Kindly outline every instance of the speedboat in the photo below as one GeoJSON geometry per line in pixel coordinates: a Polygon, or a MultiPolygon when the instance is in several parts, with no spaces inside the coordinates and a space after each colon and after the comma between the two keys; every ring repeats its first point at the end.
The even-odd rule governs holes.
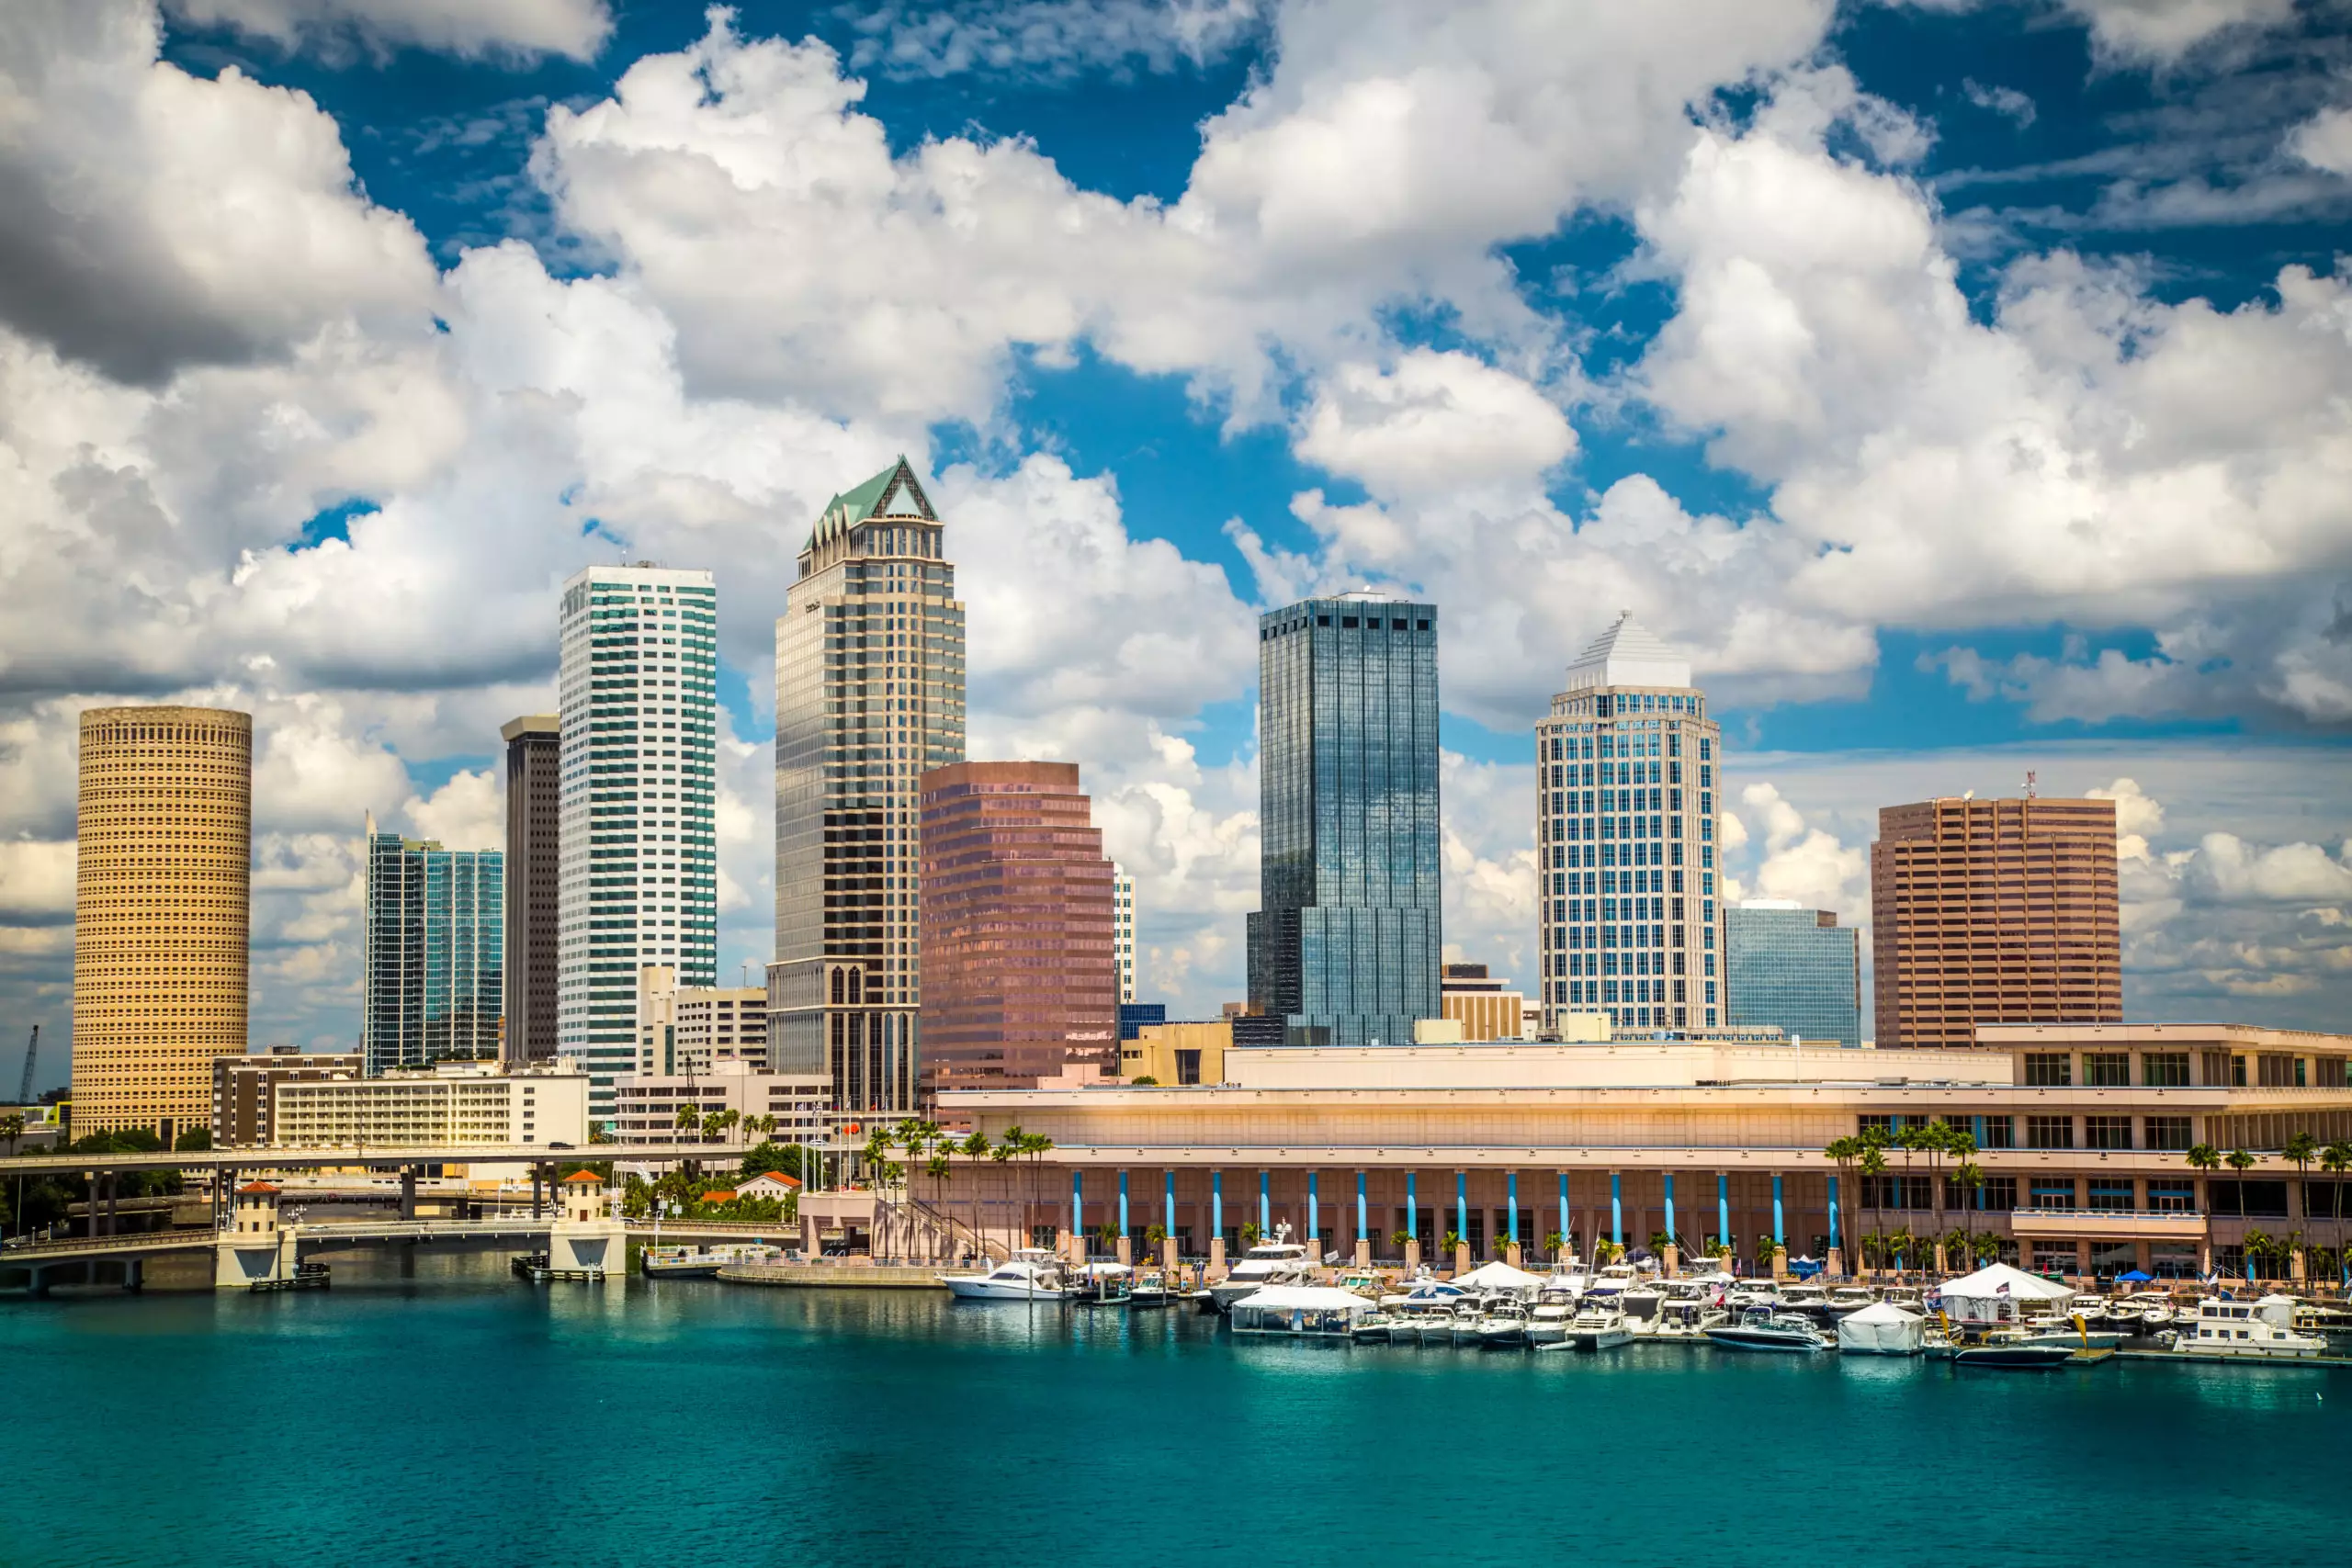
{"type": "Polygon", "coordinates": [[[1655,1332],[1667,1300],[1665,1292],[1652,1284],[1642,1284],[1623,1292],[1619,1298],[1619,1306],[1625,1318],[1627,1327],[1637,1337],[1647,1337],[1655,1332]]]}
{"type": "Polygon", "coordinates": [[[1996,1370],[2048,1371],[2065,1366],[2075,1359],[2075,1351],[2065,1346],[2035,1340],[2026,1336],[1992,1336],[1982,1343],[1956,1348],[1950,1358],[1955,1366],[1996,1370]]]}
{"type": "Polygon", "coordinates": [[[1751,1279],[1736,1285],[1725,1293],[1725,1307],[1736,1314],[1757,1309],[1770,1310],[1777,1306],[1780,1298],[1776,1284],[1769,1280],[1751,1279]]]}
{"type": "Polygon", "coordinates": [[[2181,1318],[2173,1348],[2177,1354],[2203,1358],[2283,1360],[2311,1360],[2325,1353],[2326,1342],[2322,1336],[2299,1332],[2294,1325],[2295,1303],[2289,1297],[2267,1294],[2253,1303],[2216,1297],[2200,1300],[2194,1318],[2181,1318]]]}
{"type": "Polygon", "coordinates": [[[1229,1313],[1233,1303],[1268,1285],[1306,1283],[1313,1265],[1304,1247],[1283,1239],[1251,1247],[1224,1280],[1210,1288],[1212,1300],[1218,1313],[1229,1313]]]}
{"type": "Polygon", "coordinates": [[[1736,1322],[1723,1323],[1702,1330],[1709,1342],[1728,1349],[1807,1353],[1825,1349],[1829,1344],[1812,1319],[1799,1314],[1776,1313],[1766,1307],[1747,1308],[1736,1322]]]}
{"type": "Polygon", "coordinates": [[[1559,1346],[1566,1342],[1569,1324],[1574,1313],[1573,1302],[1546,1295],[1530,1313],[1524,1334],[1525,1340],[1532,1347],[1538,1348],[1559,1346]]]}
{"type": "Polygon", "coordinates": [[[1801,1313],[1817,1319],[1826,1314],[1829,1303],[1829,1294],[1826,1288],[1816,1283],[1805,1282],[1793,1282],[1779,1288],[1777,1304],[1780,1311],[1790,1313],[1801,1313]]]}
{"type": "MultiPolygon", "coordinates": [[[[1899,1285],[1887,1290],[1882,1298],[1884,1303],[1914,1315],[1925,1316],[1928,1314],[1922,1291],[1916,1287],[1899,1285]]],[[[1782,1300],[1785,1305],[1785,1292],[1782,1300]]]]}
{"type": "Polygon", "coordinates": [[[1729,1314],[1706,1300],[1681,1298],[1665,1303],[1650,1337],[1657,1342],[1695,1344],[1703,1341],[1707,1328],[1729,1322],[1729,1314]]]}
{"type": "Polygon", "coordinates": [[[2109,1317],[2109,1304],[2106,1298],[2094,1293],[2077,1293],[2061,1312],[2063,1317],[2078,1317],[2086,1325],[2102,1325],[2109,1317]]]}
{"type": "Polygon", "coordinates": [[[1051,1252],[1044,1249],[1023,1249],[985,1274],[942,1276],[942,1280],[955,1299],[977,1301],[1065,1301],[1076,1293],[1074,1288],[1068,1284],[1060,1264],[1051,1252]]]}
{"type": "Polygon", "coordinates": [[[2089,1320],[2078,1318],[2069,1322],[2054,1324],[2039,1322],[2019,1331],[2017,1337],[2022,1342],[2057,1345],[2072,1350],[2112,1350],[2118,1348],[2129,1330],[2120,1325],[2107,1324],[2103,1319],[2099,1325],[2093,1325],[2089,1320]]]}
{"type": "Polygon", "coordinates": [[[1828,1293],[1824,1311],[1830,1316],[1840,1316],[1873,1304],[1878,1299],[1877,1293],[1868,1286],[1850,1284],[1833,1288],[1828,1293]]]}
{"type": "Polygon", "coordinates": [[[1161,1271],[1152,1269],[1136,1279],[1127,1292],[1126,1303],[1131,1310],[1165,1307],[1170,1304],[1172,1294],[1161,1271]]]}
{"type": "Polygon", "coordinates": [[[1563,1343],[1581,1351],[1596,1351],[1616,1348],[1630,1342],[1634,1336],[1617,1303],[1605,1295],[1597,1299],[1589,1295],[1567,1325],[1563,1343]]]}
{"type": "Polygon", "coordinates": [[[2109,1314],[2109,1319],[2146,1333],[2169,1325],[2175,1319],[2175,1307],[2169,1295],[2160,1292],[2140,1292],[2128,1295],[2110,1304],[2109,1314]]]}
{"type": "Polygon", "coordinates": [[[1080,1305],[1126,1305],[1135,1272],[1131,1266],[1112,1262],[1088,1263],[1078,1271],[1074,1299],[1080,1305]]]}
{"type": "Polygon", "coordinates": [[[1394,1343],[1399,1323],[1397,1314],[1378,1308],[1354,1317],[1350,1325],[1350,1337],[1352,1343],[1394,1343]]]}
{"type": "Polygon", "coordinates": [[[1486,1348],[1524,1348],[1529,1342],[1530,1312],[1525,1304],[1512,1298],[1500,1297],[1492,1301],[1476,1325],[1479,1345],[1486,1348]]]}

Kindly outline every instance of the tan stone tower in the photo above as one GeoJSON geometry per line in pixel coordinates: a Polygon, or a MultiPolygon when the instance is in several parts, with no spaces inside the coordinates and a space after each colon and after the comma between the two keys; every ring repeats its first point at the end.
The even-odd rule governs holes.
{"type": "Polygon", "coordinates": [[[190,1129],[209,1125],[213,1059],[247,1049],[251,829],[252,719],[243,713],[191,706],[92,708],[80,716],[73,1093],[76,1134],[141,1127],[170,1142],[190,1129]]]}

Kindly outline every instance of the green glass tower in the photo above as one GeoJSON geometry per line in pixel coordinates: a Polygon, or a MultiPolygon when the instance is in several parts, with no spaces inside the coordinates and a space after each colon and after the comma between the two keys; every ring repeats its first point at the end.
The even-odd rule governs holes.
{"type": "Polygon", "coordinates": [[[503,855],[500,851],[451,852],[437,842],[377,832],[368,821],[361,1057],[368,1075],[446,1061],[498,1057],[504,1000],[503,855]]]}

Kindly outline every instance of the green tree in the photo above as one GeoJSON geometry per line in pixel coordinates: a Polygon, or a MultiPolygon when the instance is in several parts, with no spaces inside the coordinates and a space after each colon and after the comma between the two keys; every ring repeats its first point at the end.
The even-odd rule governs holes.
{"type": "Polygon", "coordinates": [[[2258,1157],[2243,1148],[2235,1148],[2223,1157],[2223,1163],[2239,1177],[2236,1186],[2241,1220],[2245,1217],[2245,1197],[2244,1190],[2244,1173],[2258,1164],[2258,1157]]]}
{"type": "Polygon", "coordinates": [[[198,1126],[178,1134],[174,1143],[174,1152],[200,1152],[211,1150],[214,1144],[209,1127],[198,1126]]]}
{"type": "Polygon", "coordinates": [[[1128,1081],[1131,1087],[1158,1087],[1159,1080],[1155,1077],[1148,1075],[1144,1075],[1128,1081]]]}
{"type": "MultiPolygon", "coordinates": [[[[1888,1170],[1883,1151],[1883,1134],[1873,1126],[1860,1138],[1861,1147],[1855,1160],[1855,1168],[1865,1187],[1871,1216],[1871,1232],[1874,1236],[1883,1233],[1883,1216],[1879,1202],[1881,1180],[1888,1170]]],[[[1883,1258],[1884,1253],[1881,1247],[1879,1254],[1883,1258]]]]}
{"type": "Polygon", "coordinates": [[[1544,1245],[1547,1256],[1555,1262],[1562,1260],[1565,1255],[1567,1238],[1563,1233],[1555,1229],[1544,1235],[1544,1245]]]}
{"type": "Polygon", "coordinates": [[[2342,1191],[2346,1174],[2352,1169],[2352,1142],[2331,1141],[2322,1149],[2319,1158],[2323,1170],[2335,1178],[2331,1184],[2331,1229],[2336,1272],[2340,1286],[2352,1273],[2346,1269],[2344,1239],[2342,1191]]]}
{"type": "Polygon", "coordinates": [[[971,1216],[971,1231],[976,1246],[986,1256],[986,1243],[981,1231],[979,1162],[991,1156],[992,1146],[985,1134],[976,1130],[971,1133],[959,1144],[950,1144],[950,1153],[961,1153],[972,1165],[975,1172],[970,1203],[971,1216]]]}
{"type": "Polygon", "coordinates": [[[780,1145],[763,1141],[749,1151],[739,1164],[739,1179],[747,1180],[772,1172],[803,1179],[801,1147],[796,1145],[780,1145]]]}
{"type": "Polygon", "coordinates": [[[1864,1148],[1862,1139],[1849,1135],[1831,1140],[1825,1147],[1823,1154],[1838,1167],[1839,1174],[1839,1207],[1845,1210],[1842,1225],[1832,1225],[1843,1232],[1842,1239],[1849,1249],[1855,1246],[1854,1228],[1851,1218],[1854,1206],[1854,1181],[1855,1167],[1864,1148]]]}
{"type": "Polygon", "coordinates": [[[1398,1249],[1398,1254],[1400,1258],[1406,1255],[1406,1249],[1415,1239],[1412,1231],[1403,1228],[1399,1228],[1392,1233],[1390,1240],[1398,1249]]]}
{"type": "Polygon", "coordinates": [[[1245,1251],[1258,1244],[1263,1234],[1256,1221],[1245,1221],[1238,1230],[1238,1237],[1245,1251]]]}
{"type": "Polygon", "coordinates": [[[26,1131],[26,1121],[21,1113],[12,1112],[5,1116],[0,1116],[0,1138],[6,1139],[12,1156],[17,1151],[17,1146],[26,1131]]]}

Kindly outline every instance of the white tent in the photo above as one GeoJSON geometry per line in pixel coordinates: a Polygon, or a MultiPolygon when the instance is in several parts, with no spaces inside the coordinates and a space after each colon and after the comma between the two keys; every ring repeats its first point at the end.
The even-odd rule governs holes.
{"type": "Polygon", "coordinates": [[[1542,1286],[1544,1278],[1498,1261],[1492,1261],[1454,1279],[1453,1283],[1465,1290],[1506,1292],[1522,1295],[1531,1293],[1542,1286]]]}
{"type": "Polygon", "coordinates": [[[1957,1321],[1990,1322],[2012,1319],[2018,1315],[2016,1303],[2021,1301],[2058,1301],[2069,1299],[2075,1293],[2070,1286],[2042,1279],[2004,1263],[1995,1262],[1977,1272],[1940,1286],[1942,1309],[1957,1321]]]}
{"type": "Polygon", "coordinates": [[[1844,1354],[1902,1356],[1918,1355],[1923,1348],[1925,1319],[1883,1301],[1847,1315],[1838,1323],[1837,1333],[1839,1351],[1844,1354]]]}
{"type": "Polygon", "coordinates": [[[1235,1333],[1335,1337],[1346,1337],[1354,1317],[1374,1309],[1372,1301],[1336,1288],[1302,1285],[1269,1285],[1234,1303],[1229,1322],[1235,1333]]]}

